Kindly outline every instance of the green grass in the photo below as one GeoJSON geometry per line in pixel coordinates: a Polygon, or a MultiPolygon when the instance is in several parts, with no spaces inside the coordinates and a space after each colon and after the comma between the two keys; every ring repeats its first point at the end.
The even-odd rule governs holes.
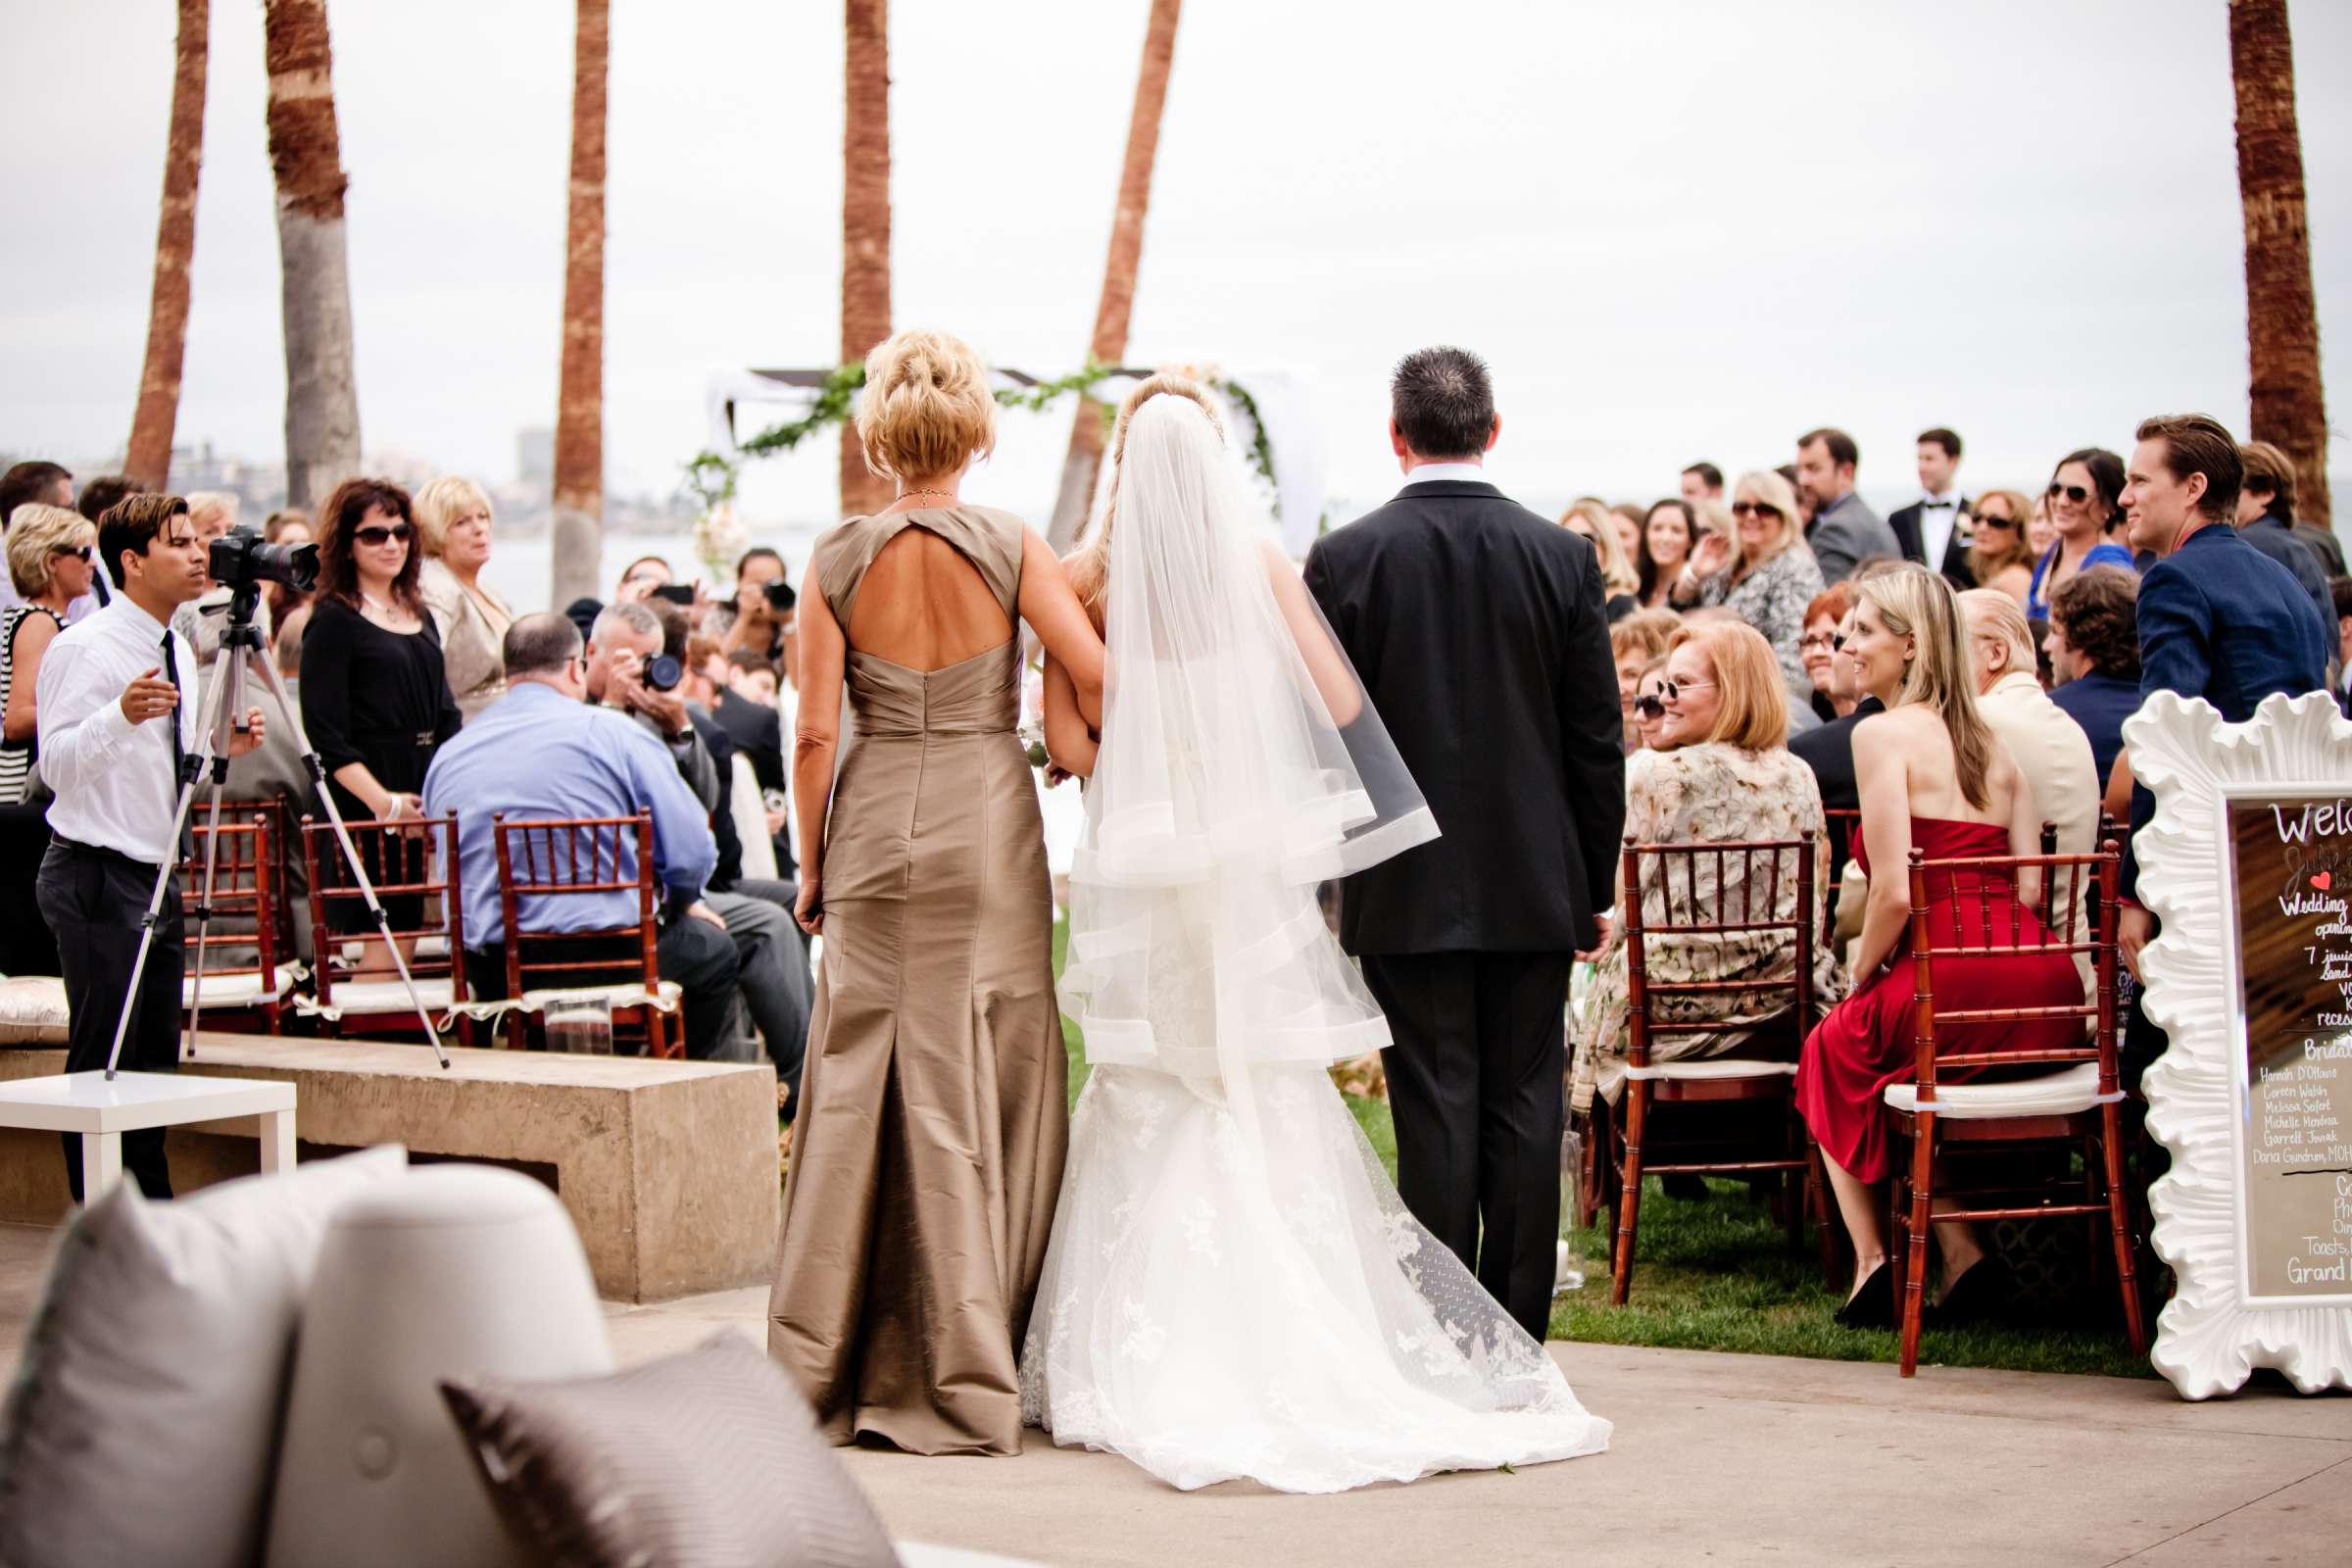
{"type": "MultiPolygon", "coordinates": [[[[1897,1358],[1898,1340],[1892,1332],[1841,1330],[1832,1316],[1841,1297],[1825,1288],[1815,1248],[1791,1257],[1784,1234],[1763,1203],[1750,1201],[1744,1186],[1717,1181],[1704,1200],[1668,1199],[1654,1179],[1645,1183],[1630,1301],[1623,1308],[1609,1305],[1604,1242],[1594,1233],[1580,1237],[1587,1286],[1555,1300],[1549,1331],[1552,1338],[1596,1343],[1890,1363],[1897,1358]]],[[[2149,1362],[2130,1353],[2111,1290],[2085,1292],[2089,1322],[2049,1326],[1980,1326],[1922,1334],[1921,1363],[2151,1378],[2149,1362]]],[[[1387,1102],[1348,1095],[1346,1102],[1394,1180],[1397,1161],[1393,1123],[1387,1102]]],[[[1081,1032],[1065,1015],[1063,1026],[1073,1106],[1087,1073],[1081,1032]]],[[[1054,937],[1056,974],[1061,970],[1067,922],[1056,921],[1054,937]]]]}

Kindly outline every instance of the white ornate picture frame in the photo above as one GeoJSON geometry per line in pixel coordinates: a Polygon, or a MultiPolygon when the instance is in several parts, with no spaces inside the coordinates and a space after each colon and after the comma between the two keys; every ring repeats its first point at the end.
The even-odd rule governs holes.
{"type": "MultiPolygon", "coordinates": [[[[2230,806],[2328,797],[2352,803],[2352,729],[2328,693],[2268,697],[2246,724],[2230,724],[2206,702],[2159,692],[2123,727],[2133,773],[2156,797],[2155,820],[2136,837],[2139,899],[2160,920],[2160,933],[2142,953],[2143,1010],[2169,1036],[2169,1047],[2143,1077],[2150,1130],[2172,1154],[2171,1170],[2150,1190],[2154,1249],[2177,1273],[2177,1292],[2159,1318],[2152,1361],[2185,1398],[2202,1399],[2236,1390],[2257,1366],[2275,1367],[2305,1394],[2352,1384],[2352,1284],[2340,1295],[2257,1296],[2253,1291],[2246,1169],[2252,1092],[2230,806]]],[[[2337,1103],[2352,1107],[2352,1061],[2346,1061],[2333,1091],[2337,1103]]]]}

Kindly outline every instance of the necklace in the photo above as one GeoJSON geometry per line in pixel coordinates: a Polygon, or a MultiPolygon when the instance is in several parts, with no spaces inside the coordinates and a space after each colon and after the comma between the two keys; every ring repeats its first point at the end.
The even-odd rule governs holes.
{"type": "Polygon", "coordinates": [[[932,490],[909,490],[901,492],[894,500],[902,502],[911,498],[928,496],[954,502],[958,499],[955,493],[932,490]]]}

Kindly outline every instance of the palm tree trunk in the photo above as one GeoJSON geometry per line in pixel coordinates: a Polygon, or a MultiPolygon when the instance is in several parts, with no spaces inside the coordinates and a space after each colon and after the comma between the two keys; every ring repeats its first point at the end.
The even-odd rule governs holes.
{"type": "MultiPolygon", "coordinates": [[[[1153,0],[1144,44],[1101,298],[1090,346],[1091,357],[1103,365],[1114,365],[1125,353],[1158,136],[1169,77],[1181,0],[1153,0]]],[[[1078,538],[1093,497],[1103,448],[1102,411],[1093,400],[1081,398],[1048,537],[1057,552],[1067,550],[1078,538]]]]}
{"type": "Polygon", "coordinates": [[[558,607],[598,594],[602,578],[603,421],[602,394],[609,0],[576,0],[575,72],[559,405],[554,438],[552,601],[558,607]]]}
{"type": "MultiPolygon", "coordinates": [[[[841,363],[860,362],[891,330],[891,265],[890,149],[887,0],[846,0],[844,244],[841,321],[841,363]]],[[[840,454],[839,498],[843,516],[873,512],[890,503],[894,486],[868,471],[853,425],[844,424],[840,454]]]]}
{"type": "Polygon", "coordinates": [[[336,483],[358,471],[361,456],[344,214],[347,179],[340,166],[339,139],[331,81],[331,45],[324,0],[264,0],[269,143],[277,195],[287,383],[286,436],[289,505],[314,507],[336,483]]]}
{"type": "Polygon", "coordinates": [[[2278,445],[2295,465],[2298,520],[2330,527],[2326,420],[2306,205],[2286,0],[2230,0],[2230,32],[2236,100],[2236,139],[2243,216],[2250,358],[2252,436],[2278,445]]]}
{"type": "Polygon", "coordinates": [[[139,392],[127,446],[125,471],[144,489],[161,492],[167,487],[183,365],[208,69],[209,0],[178,0],[176,56],[148,329],[139,392]]]}

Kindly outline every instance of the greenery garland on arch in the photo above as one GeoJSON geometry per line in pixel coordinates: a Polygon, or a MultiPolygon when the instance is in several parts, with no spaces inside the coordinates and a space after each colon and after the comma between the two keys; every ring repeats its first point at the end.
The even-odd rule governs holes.
{"type": "MultiPolygon", "coordinates": [[[[707,449],[684,465],[684,488],[697,499],[705,515],[737,495],[742,461],[790,452],[810,437],[850,419],[865,375],[862,362],[839,365],[826,378],[808,410],[797,418],[777,423],[740,442],[735,459],[707,449]]],[[[1090,396],[1095,386],[1118,372],[1090,356],[1079,371],[1025,387],[999,388],[993,394],[1000,407],[1040,413],[1068,395],[1090,396]]],[[[1206,378],[1210,389],[1224,394],[1248,428],[1245,452],[1251,468],[1275,494],[1275,511],[1279,516],[1279,490],[1271,444],[1254,399],[1241,383],[1213,373],[1206,378]]],[[[1100,406],[1107,434],[1116,411],[1107,404],[1100,406]]]]}

